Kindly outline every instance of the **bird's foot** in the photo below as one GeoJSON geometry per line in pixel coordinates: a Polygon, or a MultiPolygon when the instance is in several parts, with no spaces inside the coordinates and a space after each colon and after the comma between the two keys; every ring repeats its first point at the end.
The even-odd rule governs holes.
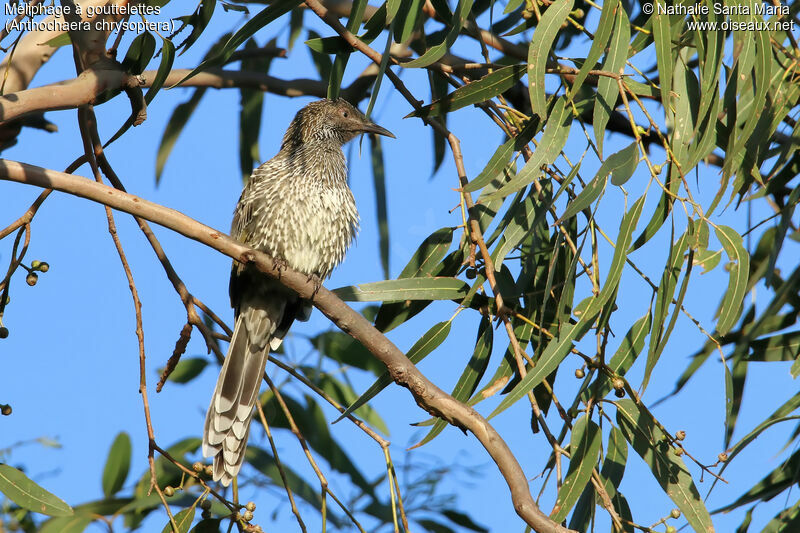
{"type": "Polygon", "coordinates": [[[315,296],[316,296],[322,285],[322,281],[319,277],[314,274],[309,274],[308,277],[307,282],[314,282],[314,289],[311,296],[312,301],[315,296]]]}
{"type": "Polygon", "coordinates": [[[279,280],[283,270],[285,270],[288,266],[286,260],[282,258],[273,258],[273,270],[277,272],[278,276],[279,280]]]}

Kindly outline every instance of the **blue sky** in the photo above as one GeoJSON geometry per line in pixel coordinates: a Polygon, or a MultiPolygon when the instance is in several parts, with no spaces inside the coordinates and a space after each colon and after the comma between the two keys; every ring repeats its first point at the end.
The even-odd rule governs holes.
{"type": "MultiPolygon", "coordinates": [[[[138,357],[130,292],[107,230],[103,207],[55,192],[34,219],[28,259],[46,260],[52,268],[31,289],[18,274],[12,286],[12,301],[3,320],[12,335],[0,343],[0,402],[13,405],[14,415],[0,419],[0,449],[43,436],[59,441],[59,450],[33,443],[15,447],[4,458],[73,505],[102,496],[100,476],[113,437],[122,430],[133,436],[134,456],[128,487],[146,470],[147,442],[138,383],[138,357]]],[[[155,153],[173,107],[188,98],[190,89],[164,90],[148,109],[148,120],[111,146],[107,155],[129,192],[178,210],[226,233],[241,187],[238,157],[238,90],[209,90],[173,150],[159,186],[155,185],[155,153]]],[[[396,276],[419,243],[436,228],[460,224],[460,213],[448,211],[458,204],[457,177],[449,150],[441,170],[432,177],[431,133],[418,119],[401,119],[412,109],[386,81],[372,117],[398,137],[384,141],[391,238],[391,274],[396,276]]],[[[171,355],[186,313],[147,243],[130,217],[119,212],[115,217],[143,303],[149,391],[157,440],[162,447],[188,436],[199,436],[217,370],[211,367],[189,385],[169,384],[156,395],[157,371],[171,355]]],[[[391,428],[392,452],[399,463],[409,459],[436,467],[453,463],[477,469],[474,477],[460,471],[442,487],[457,497],[455,505],[492,531],[523,531],[498,472],[476,440],[451,427],[426,447],[405,453],[425,432],[408,425],[428,418],[404,389],[389,386],[373,403],[391,428]]],[[[723,448],[724,376],[718,360],[709,361],[680,395],[656,407],[655,414],[671,431],[687,431],[686,449],[709,464],[723,448]]],[[[368,143],[359,151],[357,141],[347,146],[353,190],[362,216],[362,231],[345,261],[326,284],[329,288],[382,279],[368,143]]],[[[189,289],[231,324],[227,292],[228,258],[160,227],[155,233],[189,289]]],[[[62,171],[82,150],[74,110],[47,114],[60,128],[56,135],[28,129],[4,157],[62,171]]],[[[708,502],[710,510],[730,502],[787,456],[782,448],[792,428],[779,426],[767,432],[725,471],[730,484],[717,486],[708,502]]],[[[735,442],[781,404],[797,386],[786,372],[752,363],[735,442]]],[[[472,351],[478,316],[468,311],[458,316],[448,340],[419,366],[442,389],[451,390],[472,351]]],[[[475,177],[503,137],[481,112],[466,109],[450,116],[449,128],[461,139],[468,176],[475,177]]],[[[521,402],[493,420],[531,478],[540,472],[550,451],[543,436],[529,433],[529,409],[521,402]]],[[[667,394],[705,337],[682,316],[643,400],[651,403],[667,394]]],[[[650,525],[674,508],[632,449],[622,487],[639,522],[650,525]]],[[[272,157],[293,114],[312,98],[290,99],[267,94],[260,141],[262,161],[272,157]]],[[[707,275],[694,274],[685,306],[709,329],[728,278],[721,266],[707,275]]],[[[647,309],[651,291],[633,272],[625,272],[617,302],[620,309],[612,323],[618,339],[647,309]]],[[[365,472],[376,478],[384,469],[379,446],[343,422],[331,430],[365,472]]],[[[272,530],[291,531],[298,529],[278,490],[250,495],[258,503],[257,522],[272,530]]],[[[453,303],[440,303],[388,335],[403,351],[409,348],[433,322],[449,318],[456,309],[453,303]]],[[[176,60],[175,67],[191,68],[215,38],[242,23],[241,14],[218,10],[208,31],[194,48],[176,60]]],[[[30,187],[0,181],[3,226],[17,218],[40,192],[30,187]]],[[[270,74],[284,78],[317,77],[301,37],[287,59],[274,59],[270,74]]],[[[666,226],[650,244],[630,257],[654,279],[660,278],[669,232],[666,226]]],[[[296,326],[286,348],[290,360],[312,362],[305,338],[331,325],[317,312],[309,323],[296,326]]],[[[610,186],[598,216],[599,225],[615,240],[625,199],[618,189],[610,186]]],[[[108,138],[125,118],[130,106],[121,96],[97,109],[102,139],[108,138]]],[[[64,49],[35,77],[35,86],[75,76],[69,51],[64,49]]],[[[295,440],[287,431],[276,433],[282,457],[316,484],[295,440]]],[[[718,169],[701,165],[694,193],[707,206],[719,183],[718,169]]],[[[556,389],[567,400],[578,385],[572,373],[582,362],[569,356],[560,368],[556,389]]],[[[419,98],[429,99],[424,72],[402,70],[403,79],[419,98]]],[[[737,211],[730,207],[713,221],[744,230],[747,218],[745,205],[737,211]]],[[[649,176],[641,164],[628,186],[628,207],[642,192],[649,176]]],[[[587,142],[575,123],[566,151],[573,161],[583,152],[587,142]]],[[[755,512],[754,526],[764,525],[787,501],[780,498],[755,512]]],[[[284,18],[256,36],[260,44],[277,34],[284,45],[288,31],[284,18]]],[[[501,328],[496,331],[492,372],[508,342],[501,328]]],[[[606,155],[625,147],[630,140],[614,134],[606,139],[606,155]]],[[[742,518],[715,515],[718,531],[732,531],[742,518]]],[[[354,55],[345,74],[345,86],[367,65],[354,55]]],[[[798,262],[797,243],[787,242],[782,267],[798,262]]],[[[206,354],[199,334],[194,334],[186,355],[206,354]]],[[[659,198],[654,188],[648,196],[640,230],[659,198]]],[[[372,384],[371,375],[352,373],[358,392],[372,384]]],[[[307,507],[302,512],[311,530],[319,529],[315,512],[307,507]]],[[[346,481],[331,473],[333,489],[347,496],[346,481]]],[[[612,247],[601,245],[601,273],[606,271],[612,247]]],[[[551,509],[555,495],[549,489],[540,501],[545,512],[551,509]]],[[[581,176],[590,179],[598,163],[588,158],[581,176]]],[[[475,55],[478,45],[465,38],[462,53],[475,55]]],[[[765,205],[753,203],[753,221],[763,219],[765,205]]],[[[9,260],[10,241],[0,243],[0,261],[9,260]]],[[[763,307],[769,299],[761,288],[751,296],[763,307]]],[[[642,362],[628,376],[635,385],[642,375],[642,362]]],[[[159,530],[164,521],[161,514],[144,529],[159,530]]],[[[479,409],[487,415],[499,400],[494,397],[479,409]]],[[[266,445],[264,437],[254,430],[251,441],[266,445]]],[[[661,163],[664,153],[653,147],[652,159],[661,163]]],[[[577,57],[585,43],[579,38],[572,49],[577,57]]],[[[538,494],[542,480],[533,479],[531,493],[538,494]]],[[[164,13],[180,15],[171,4],[164,13]]],[[[705,496],[709,476],[699,489],[705,496]]],[[[89,176],[85,166],[75,174],[89,176]]],[[[330,32],[314,22],[324,36],[330,32]]],[[[600,525],[607,518],[598,510],[600,525]]]]}

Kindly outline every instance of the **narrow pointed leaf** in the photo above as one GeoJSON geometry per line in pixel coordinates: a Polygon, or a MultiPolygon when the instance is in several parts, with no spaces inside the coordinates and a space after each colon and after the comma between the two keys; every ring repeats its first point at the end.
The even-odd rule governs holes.
{"type": "Polygon", "coordinates": [[[0,464],[0,491],[12,501],[24,509],[54,517],[73,515],[73,509],[61,499],[47,491],[30,479],[22,471],[5,464],[0,464]]]}
{"type": "Polygon", "coordinates": [[[547,121],[544,132],[538,146],[523,168],[507,183],[498,190],[484,197],[487,201],[503,198],[523,188],[536,179],[541,173],[541,166],[553,164],[567,141],[572,121],[572,110],[565,105],[566,98],[561,96],[555,104],[547,121]]]}
{"type": "Polygon", "coordinates": [[[578,195],[576,198],[569,203],[564,213],[559,220],[562,221],[570,218],[591,205],[594,200],[597,199],[606,186],[609,174],[616,173],[629,177],[632,172],[631,167],[638,163],[638,148],[635,142],[627,147],[607,158],[603,163],[595,176],[578,195]]]}
{"type": "MultiPolygon", "coordinates": [[[[618,99],[619,91],[617,80],[602,75],[598,81],[597,96],[594,101],[593,116],[593,127],[597,146],[601,156],[603,155],[603,143],[606,126],[618,99]]],[[[628,49],[630,41],[630,23],[626,11],[620,6],[616,11],[615,25],[609,43],[609,48],[603,63],[603,70],[618,73],[624,66],[628,56],[628,49]]]]}
{"type": "Polygon", "coordinates": [[[106,498],[109,498],[117,493],[122,487],[128,475],[131,460],[132,448],[130,437],[124,432],[120,432],[116,437],[111,447],[104,469],[102,480],[103,491],[106,498]]]}
{"type": "Polygon", "coordinates": [[[433,46],[426,51],[423,55],[416,59],[409,62],[401,63],[401,66],[408,68],[420,68],[428,66],[442,58],[447,52],[456,40],[472,8],[474,0],[459,0],[450,25],[451,26],[443,42],[433,46]]]}
{"type": "Polygon", "coordinates": [[[654,422],[651,415],[643,406],[639,407],[632,400],[624,399],[616,402],[617,408],[617,421],[627,440],[650,468],[656,480],[665,492],[681,511],[692,529],[697,532],[713,533],[714,529],[710,516],[687,468],[682,459],[674,454],[663,432],[654,422]]]}
{"type": "Polygon", "coordinates": [[[188,533],[194,518],[196,508],[194,506],[182,510],[174,515],[174,521],[179,531],[175,532],[173,527],[172,522],[168,521],[161,533],[188,533]]]}
{"type": "Polygon", "coordinates": [[[594,69],[598,61],[602,55],[612,33],[615,21],[615,14],[619,4],[619,0],[610,0],[603,3],[600,18],[596,32],[587,56],[572,84],[570,91],[570,99],[574,99],[579,92],[582,85],[588,75],[590,70],[594,69]]]}
{"type": "MultiPolygon", "coordinates": [[[[476,389],[477,385],[487,369],[493,342],[493,329],[489,320],[484,317],[481,321],[478,331],[478,336],[473,355],[456,384],[451,394],[457,401],[466,402],[476,389]]],[[[445,420],[436,418],[433,427],[423,439],[411,448],[419,447],[430,441],[443,431],[447,424],[445,420]]]]}
{"type": "Polygon", "coordinates": [[[492,156],[484,169],[464,187],[464,192],[472,192],[482,188],[492,182],[504,168],[515,152],[521,150],[524,146],[528,144],[538,129],[539,120],[530,120],[516,137],[507,141],[498,148],[492,156]]]}
{"type": "MultiPolygon", "coordinates": [[[[422,360],[443,342],[447,337],[451,328],[451,322],[447,321],[438,323],[428,330],[411,348],[406,355],[411,362],[415,364],[422,360]]],[[[334,423],[338,422],[375,396],[393,381],[388,371],[387,371],[371,386],[351,405],[347,409],[334,423]]]]}
{"type": "Polygon", "coordinates": [[[454,300],[465,297],[470,287],[464,281],[449,277],[438,277],[436,278],[415,278],[391,280],[367,283],[339,288],[333,291],[338,297],[346,301],[374,301],[397,302],[408,300],[454,300]]]}
{"type": "Polygon", "coordinates": [[[547,116],[546,109],[545,80],[545,69],[551,49],[559,31],[573,7],[573,0],[556,0],[547,9],[542,16],[533,34],[528,50],[528,83],[532,112],[543,119],[547,116]]]}
{"type": "Polygon", "coordinates": [[[738,320],[741,313],[749,272],[749,255],[743,244],[742,238],[740,234],[728,226],[718,226],[715,230],[715,234],[720,241],[727,255],[731,261],[730,275],[727,289],[721,304],[717,326],[717,332],[721,335],[728,333],[738,320]]]}
{"type": "Polygon", "coordinates": [[[589,482],[599,456],[602,442],[600,427],[586,416],[582,416],[573,425],[570,447],[571,456],[567,473],[564,482],[559,490],[554,509],[549,517],[556,523],[563,521],[577,501],[581,493],[589,482]]]}
{"type": "Polygon", "coordinates": [[[434,116],[449,112],[455,111],[464,107],[485,101],[495,97],[514,86],[519,79],[525,74],[525,65],[512,65],[500,68],[478,80],[461,87],[444,97],[418,110],[411,113],[405,118],[434,116]]]}
{"type": "Polygon", "coordinates": [[[163,85],[172,67],[175,54],[175,47],[171,40],[162,37],[162,41],[161,58],[159,67],[153,80],[150,87],[145,95],[145,103],[150,104],[163,85]]]}

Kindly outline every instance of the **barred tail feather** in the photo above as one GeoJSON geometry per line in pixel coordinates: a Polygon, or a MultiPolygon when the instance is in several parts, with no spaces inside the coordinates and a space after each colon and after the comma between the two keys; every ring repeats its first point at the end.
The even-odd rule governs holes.
{"type": "Polygon", "coordinates": [[[272,337],[282,317],[285,303],[278,300],[266,305],[253,306],[243,305],[236,321],[227,356],[222,367],[206,417],[203,444],[203,456],[213,458],[213,479],[227,486],[238,473],[244,460],[250,425],[268,355],[272,337]]]}

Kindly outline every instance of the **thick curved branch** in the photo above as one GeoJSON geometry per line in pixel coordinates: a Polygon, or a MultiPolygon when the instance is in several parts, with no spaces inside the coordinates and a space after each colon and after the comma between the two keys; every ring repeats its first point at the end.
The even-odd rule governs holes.
{"type": "Polygon", "coordinates": [[[58,83],[0,96],[0,124],[16,119],[31,113],[55,110],[71,109],[94,102],[97,97],[105,90],[139,86],[139,79],[120,70],[86,70],[77,77],[73,79],[58,83]]]}
{"type": "Polygon", "coordinates": [[[430,382],[408,359],[400,350],[360,314],[349,307],[333,293],[323,287],[316,291],[317,282],[306,275],[287,268],[280,268],[280,275],[272,258],[248,247],[222,233],[172,209],[159,205],[87,179],[14,161],[0,160],[0,179],[53,189],[91,200],[124,212],[147,219],[206,245],[243,263],[251,263],[261,271],[274,277],[303,297],[313,300],[314,305],[341,329],[355,338],[386,366],[395,382],[409,389],[418,405],[428,412],[474,434],[494,460],[510,488],[514,509],[537,532],[566,532],[570,531],[549,519],[538,507],[531,496],[525,474],[508,446],[492,426],[474,409],[459,402],[430,382]]]}

